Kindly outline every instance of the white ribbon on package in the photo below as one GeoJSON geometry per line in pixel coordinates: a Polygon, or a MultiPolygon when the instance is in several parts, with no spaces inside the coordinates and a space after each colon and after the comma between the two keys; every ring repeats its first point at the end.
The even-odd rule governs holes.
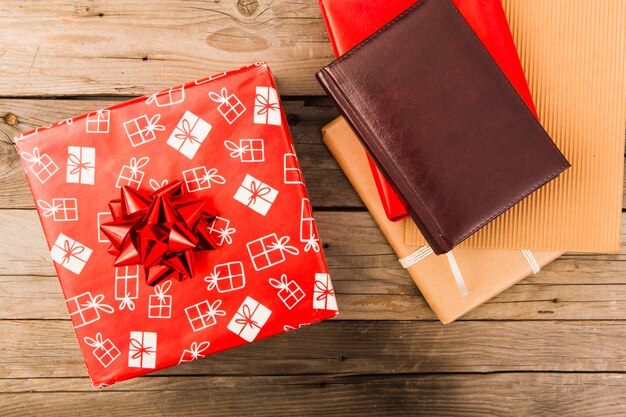
{"type": "MultiPolygon", "coordinates": [[[[417,250],[404,258],[398,259],[403,268],[407,269],[414,265],[415,265],[434,253],[430,247],[426,246],[417,250]]],[[[452,252],[448,252],[446,255],[455,280],[461,294],[464,297],[468,295],[467,287],[461,271],[452,252]]],[[[534,275],[540,272],[541,268],[535,257],[530,250],[521,250],[522,254],[525,258],[531,268],[534,275]]]]}

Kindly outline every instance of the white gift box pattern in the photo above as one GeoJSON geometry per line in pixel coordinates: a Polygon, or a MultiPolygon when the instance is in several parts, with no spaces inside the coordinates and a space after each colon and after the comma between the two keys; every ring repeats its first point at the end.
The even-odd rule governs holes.
{"type": "Polygon", "coordinates": [[[229,330],[238,335],[246,341],[251,342],[256,338],[260,331],[268,320],[272,311],[254,299],[248,296],[241,305],[237,312],[231,320],[227,327],[229,330]]]}
{"type": "Polygon", "coordinates": [[[202,166],[183,171],[183,176],[186,187],[189,192],[195,192],[211,188],[212,183],[219,184],[223,184],[226,182],[225,178],[218,174],[218,170],[215,168],[208,169],[204,166],[202,166]]]}
{"type": "MultiPolygon", "coordinates": [[[[59,126],[64,125],[68,125],[68,126],[73,124],[73,118],[70,118],[57,122],[58,127],[59,126]]],[[[104,112],[107,110],[101,110],[97,112],[94,113],[102,112],[104,112]]],[[[89,117],[89,116],[90,115],[86,116],[89,117]]]]}
{"type": "Polygon", "coordinates": [[[189,111],[186,111],[167,141],[167,144],[177,150],[189,159],[193,158],[208,135],[212,127],[210,124],[189,111]]]}
{"type": "Polygon", "coordinates": [[[112,218],[111,212],[98,212],[97,215],[97,230],[98,242],[110,242],[108,238],[102,231],[100,227],[102,225],[105,223],[114,221],[113,220],[113,216],[112,218]]]}
{"type": "Polygon", "coordinates": [[[30,163],[28,168],[42,184],[48,180],[58,171],[58,167],[54,161],[46,154],[41,154],[38,148],[36,147],[32,149],[32,153],[26,152],[21,152],[22,159],[30,163]]]}
{"type": "Polygon", "coordinates": [[[330,279],[330,275],[325,273],[316,273],[315,278],[313,301],[313,308],[318,309],[332,310],[337,311],[337,306],[335,293],[330,279]]]}
{"type": "Polygon", "coordinates": [[[66,183],[73,183],[93,185],[95,182],[96,149],[91,147],[68,146],[68,153],[66,179],[66,183]]]}
{"type": "Polygon", "coordinates": [[[186,308],[185,311],[189,322],[194,332],[199,331],[217,324],[217,316],[225,316],[225,311],[219,309],[222,303],[221,299],[210,303],[206,300],[186,308]]]}
{"type": "Polygon", "coordinates": [[[138,299],[139,295],[139,265],[126,266],[116,267],[115,272],[115,300],[120,301],[119,309],[122,310],[127,308],[132,311],[135,307],[133,300],[138,299]]]}
{"type": "Polygon", "coordinates": [[[38,207],[42,210],[41,213],[44,217],[52,217],[54,221],[64,222],[67,221],[74,221],[78,220],[78,209],[77,200],[74,198],[53,198],[51,204],[44,200],[38,200],[37,203],[38,207]]]}
{"type": "Polygon", "coordinates": [[[226,88],[222,88],[219,94],[214,92],[208,94],[211,100],[219,104],[217,109],[230,125],[245,112],[246,108],[234,94],[229,94],[226,88]]]}
{"type": "Polygon", "coordinates": [[[185,92],[184,85],[170,88],[160,92],[156,92],[150,95],[146,100],[146,104],[150,104],[154,103],[159,107],[164,107],[182,103],[185,98],[185,92]]]}
{"type": "Polygon", "coordinates": [[[269,282],[271,286],[279,290],[278,295],[281,300],[285,305],[290,310],[299,302],[305,297],[305,293],[298,284],[294,280],[288,280],[286,273],[281,275],[280,281],[274,278],[270,278],[269,282]]]}
{"type": "Polygon", "coordinates": [[[150,179],[149,182],[149,184],[153,191],[156,191],[163,187],[165,187],[169,183],[167,179],[162,180],[160,183],[156,180],[154,179],[150,179]]]}
{"type": "Polygon", "coordinates": [[[284,184],[304,184],[303,180],[303,176],[298,163],[297,157],[295,153],[287,153],[283,155],[284,161],[283,160],[284,184]]]}
{"type": "Polygon", "coordinates": [[[56,263],[79,275],[92,253],[92,250],[84,245],[68,237],[62,233],[60,233],[51,249],[51,257],[56,263]]]}
{"type": "Polygon", "coordinates": [[[172,310],[172,296],[167,294],[171,287],[172,281],[168,280],[154,287],[154,294],[150,295],[149,299],[148,316],[150,318],[170,318],[172,310]]]}
{"type": "Polygon", "coordinates": [[[154,369],[156,368],[157,346],[157,333],[152,332],[130,331],[130,338],[128,360],[128,366],[135,368],[143,368],[154,369]]]}
{"type": "Polygon", "coordinates": [[[208,283],[207,288],[208,291],[215,289],[220,293],[233,291],[244,288],[246,284],[245,274],[242,262],[237,261],[217,265],[214,267],[214,271],[203,279],[208,283]]]}
{"type": "Polygon", "coordinates": [[[46,130],[53,127],[53,124],[49,124],[44,126],[38,127],[32,131],[28,132],[21,133],[15,136],[14,141],[17,142],[21,141],[30,137],[32,137],[36,135],[40,132],[44,130],[46,130]]]}
{"type": "Polygon", "coordinates": [[[210,346],[210,342],[205,341],[199,343],[193,342],[188,349],[183,350],[181,357],[179,361],[179,365],[183,363],[192,361],[204,357],[206,352],[210,346]]]}
{"type": "Polygon", "coordinates": [[[300,242],[305,243],[304,252],[312,251],[316,252],[320,251],[319,239],[309,199],[303,198],[301,206],[300,231],[300,242]]]}
{"type": "Polygon", "coordinates": [[[263,139],[240,139],[239,144],[232,141],[226,140],[224,143],[225,147],[230,151],[230,158],[239,158],[241,162],[265,162],[264,143],[263,139]]]}
{"type": "Polygon", "coordinates": [[[299,255],[299,250],[295,247],[288,245],[290,239],[289,236],[284,236],[279,239],[275,233],[271,234],[247,243],[247,249],[253,263],[254,267],[257,271],[265,269],[281,263],[286,260],[285,253],[295,255],[299,255]]]}
{"type": "Polygon", "coordinates": [[[219,216],[216,216],[213,222],[209,225],[208,230],[218,246],[222,246],[225,244],[232,244],[232,236],[236,231],[236,229],[230,227],[230,221],[226,219],[219,216]]]}
{"type": "MultiPolygon", "coordinates": [[[[109,133],[110,125],[110,111],[101,109],[101,110],[87,114],[86,119],[86,133],[109,133]]],[[[73,121],[72,119],[67,119],[65,122],[66,124],[71,125],[73,121]]]]}
{"type": "MultiPolygon", "coordinates": [[[[277,295],[288,308],[292,309],[305,298],[305,294],[297,283],[284,275],[277,279],[271,279],[269,284],[277,290],[273,292],[264,281],[268,302],[261,298],[257,301],[241,291],[238,303],[245,298],[234,317],[233,304],[226,312],[219,309],[223,301],[203,301],[184,309],[194,332],[211,327],[216,330],[231,317],[228,329],[247,341],[255,341],[273,313],[268,307],[280,306],[273,297],[277,295]]],[[[256,270],[262,270],[285,261],[286,253],[298,255],[298,249],[289,245],[289,237],[274,233],[245,244],[256,270]]],[[[210,124],[187,111],[166,143],[191,159],[211,130],[210,124]],[[188,153],[185,149],[185,142],[198,144],[196,148],[188,153]],[[195,135],[200,127],[206,128],[201,137],[195,135]],[[180,147],[170,143],[173,137],[179,140],[180,147]],[[176,138],[175,133],[186,136],[176,138]]],[[[122,310],[134,310],[139,296],[139,268],[135,266],[115,267],[115,282],[110,282],[106,296],[111,305],[122,310]]],[[[85,292],[67,300],[72,320],[76,327],[86,326],[104,317],[103,313],[114,314],[116,309],[104,303],[104,296],[85,292]]],[[[130,332],[128,349],[128,367],[156,369],[157,334],[153,328],[130,332]]],[[[91,249],[61,233],[51,249],[51,255],[55,262],[77,274],[81,273],[92,254],[91,249]]],[[[118,363],[125,365],[125,342],[110,335],[120,349],[93,325],[83,339],[88,351],[105,368],[122,356],[118,363]]],[[[265,216],[277,198],[278,190],[247,174],[237,192],[247,192],[234,199],[265,216]]],[[[95,147],[69,146],[68,154],[67,167],[67,181],[72,183],[95,184],[95,147]]],[[[246,288],[246,279],[242,262],[230,262],[214,266],[214,274],[207,279],[209,287],[221,293],[246,288]]],[[[145,312],[147,300],[149,318],[172,318],[172,296],[167,294],[173,282],[167,281],[154,287],[154,294],[142,294],[138,315],[145,312]]],[[[166,130],[158,124],[160,115],[144,116],[122,123],[133,147],[159,139],[159,144],[165,137],[156,137],[155,131],[166,130]]],[[[143,169],[150,161],[148,157],[141,157],[141,152],[125,165],[123,160],[112,167],[119,170],[116,187],[129,186],[139,189],[146,180],[143,169]]],[[[238,139],[237,142],[226,141],[225,145],[232,158],[239,158],[239,162],[265,162],[264,139],[238,139]]],[[[78,219],[77,199],[49,198],[38,202],[43,217],[50,217],[56,221],[72,221],[78,219]]],[[[192,177],[185,176],[186,187],[192,191],[210,188],[212,184],[223,184],[226,180],[213,169],[199,167],[185,171],[193,173],[192,177]]],[[[232,236],[235,230],[228,219],[218,217],[210,224],[211,232],[219,246],[232,243],[232,236]]],[[[111,114],[107,109],[87,115],[86,125],[88,133],[107,133],[111,126],[111,114]]],[[[47,179],[37,173],[53,175],[59,167],[46,155],[41,156],[35,147],[32,158],[42,169],[34,173],[43,183],[47,179]]],[[[199,339],[182,352],[180,362],[204,357],[211,343],[199,339]]],[[[161,93],[152,95],[147,101],[159,107],[176,104],[169,90],[167,97],[161,93]]],[[[235,116],[231,123],[246,109],[234,95],[228,95],[237,99],[223,115],[227,118],[235,116]],[[242,106],[237,114],[237,101],[242,106]]],[[[276,103],[265,106],[264,123],[272,124],[271,115],[276,109],[281,124],[280,106],[276,103]]],[[[110,212],[97,213],[98,226],[112,220],[110,212]]],[[[90,245],[97,238],[92,229],[85,232],[88,237],[78,238],[90,245]]],[[[266,98],[271,101],[276,92],[273,88],[266,88],[266,98]]],[[[97,241],[109,242],[98,230],[97,241]]],[[[113,118],[115,130],[123,120],[113,118]]],[[[99,160],[99,180],[101,179],[103,161],[99,160]]],[[[94,258],[83,276],[92,270],[94,258]]],[[[160,341],[163,356],[163,332],[160,341]]],[[[165,123],[169,132],[173,125],[165,123]]],[[[94,135],[89,137],[94,140],[100,140],[94,135]]],[[[184,88],[180,92],[184,101],[184,88]]],[[[173,354],[180,354],[183,347],[173,354]]],[[[264,114],[255,112],[254,117],[264,114]]],[[[275,146],[268,142],[269,149],[275,146]]]]}
{"type": "Polygon", "coordinates": [[[133,147],[139,146],[152,141],[156,139],[156,131],[164,131],[165,127],[158,124],[160,118],[160,114],[156,114],[149,118],[146,115],[142,115],[134,119],[128,121],[123,124],[130,142],[133,147]]]}
{"type": "Polygon", "coordinates": [[[247,174],[233,198],[238,201],[264,216],[267,214],[278,194],[277,190],[248,174],[247,174]]]}
{"type": "Polygon", "coordinates": [[[281,124],[282,117],[277,91],[271,87],[256,87],[256,92],[254,110],[254,123],[280,126],[281,124]]]}
{"type": "Polygon", "coordinates": [[[95,297],[94,298],[90,292],[86,292],[67,299],[66,302],[74,327],[79,328],[97,321],[100,319],[100,312],[111,314],[114,313],[114,309],[110,305],[104,304],[104,295],[100,294],[95,297]]]}
{"type": "Polygon", "coordinates": [[[287,332],[299,329],[307,326],[311,324],[312,323],[301,323],[294,327],[295,326],[289,325],[284,325],[283,328],[284,331],[287,332]]]}
{"type": "Polygon", "coordinates": [[[142,183],[145,173],[140,169],[146,166],[149,162],[149,157],[143,157],[138,159],[134,157],[132,157],[128,165],[124,165],[121,170],[116,183],[116,187],[120,188],[123,186],[127,186],[139,189],[142,183]]]}
{"type": "Polygon", "coordinates": [[[204,84],[209,82],[223,77],[227,75],[227,73],[225,72],[220,72],[222,73],[215,74],[211,76],[199,79],[194,81],[194,85],[199,85],[204,84]]]}
{"type": "Polygon", "coordinates": [[[114,360],[118,358],[121,354],[118,348],[108,339],[103,339],[102,334],[98,332],[94,338],[88,337],[84,337],[84,342],[89,346],[94,348],[92,352],[93,356],[98,360],[103,367],[108,367],[114,360]]]}

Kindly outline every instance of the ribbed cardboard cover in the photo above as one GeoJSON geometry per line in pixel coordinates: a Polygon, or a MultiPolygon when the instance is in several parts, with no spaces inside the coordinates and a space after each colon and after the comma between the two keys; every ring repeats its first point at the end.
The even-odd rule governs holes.
{"type": "MultiPolygon", "coordinates": [[[[502,0],[528,81],[543,125],[572,165],[565,173],[518,204],[464,242],[463,247],[525,249],[588,252],[613,252],[619,250],[623,184],[624,150],[624,133],[626,114],[626,2],[622,0],[605,0],[591,3],[583,0],[502,0]]],[[[426,242],[413,222],[406,221],[406,244],[423,246],[426,242]]]]}

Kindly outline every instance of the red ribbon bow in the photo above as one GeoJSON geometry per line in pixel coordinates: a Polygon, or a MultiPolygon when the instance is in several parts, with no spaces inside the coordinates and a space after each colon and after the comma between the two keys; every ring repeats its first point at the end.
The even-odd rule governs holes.
{"type": "Polygon", "coordinates": [[[258,109],[257,110],[257,114],[259,115],[263,115],[268,114],[269,110],[279,110],[280,108],[279,104],[277,102],[273,103],[270,103],[268,97],[262,96],[264,95],[257,94],[256,99],[259,104],[257,104],[258,109]]]}
{"type": "Polygon", "coordinates": [[[257,199],[259,198],[263,199],[264,196],[270,194],[271,190],[269,187],[263,185],[260,182],[252,181],[250,185],[249,192],[251,193],[248,199],[248,205],[256,204],[257,199]]]}
{"type": "Polygon", "coordinates": [[[183,141],[181,147],[185,145],[188,140],[191,144],[195,142],[199,144],[201,143],[197,137],[193,134],[193,130],[188,120],[184,119],[182,122],[182,126],[178,129],[182,132],[180,133],[176,133],[175,136],[178,139],[183,141]]]}
{"type": "Polygon", "coordinates": [[[260,328],[259,324],[254,319],[253,321],[252,313],[249,306],[245,304],[242,308],[242,312],[238,313],[242,318],[239,318],[235,319],[235,323],[243,325],[243,330],[247,326],[251,326],[249,327],[254,328],[255,327],[260,328]]]}
{"type": "Polygon", "coordinates": [[[84,162],[81,157],[73,154],[69,154],[67,159],[71,162],[72,168],[69,174],[78,174],[83,170],[87,171],[96,168],[89,162],[84,162]]]}
{"type": "Polygon", "coordinates": [[[156,352],[153,347],[149,346],[150,347],[145,347],[142,341],[140,341],[136,339],[131,339],[130,344],[135,351],[132,356],[133,359],[136,359],[141,358],[144,354],[148,355],[155,354],[156,352]]]}
{"type": "Polygon", "coordinates": [[[216,217],[204,209],[205,201],[190,199],[179,180],[162,187],[150,194],[126,186],[121,189],[121,200],[113,200],[108,203],[114,220],[101,225],[101,230],[109,239],[112,244],[108,252],[117,257],[114,263],[115,267],[140,264],[145,268],[146,282],[152,286],[166,278],[191,278],[194,274],[193,253],[201,251],[214,250],[217,246],[209,231],[209,227],[216,217]]]}
{"type": "Polygon", "coordinates": [[[70,261],[72,257],[76,257],[85,250],[85,247],[80,245],[75,242],[70,242],[69,240],[65,240],[63,250],[62,264],[70,261]]]}
{"type": "Polygon", "coordinates": [[[329,288],[327,284],[320,281],[316,281],[315,286],[316,292],[320,292],[319,293],[316,298],[316,300],[321,301],[325,300],[330,296],[334,296],[335,294],[334,290],[329,288]]]}

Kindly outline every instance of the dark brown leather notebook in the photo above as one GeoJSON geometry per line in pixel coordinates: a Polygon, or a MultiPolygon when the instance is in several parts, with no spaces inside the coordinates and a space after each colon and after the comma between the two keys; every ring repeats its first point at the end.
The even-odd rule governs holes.
{"type": "Polygon", "coordinates": [[[421,0],[397,18],[340,58],[318,72],[317,78],[336,103],[390,183],[407,201],[411,215],[436,254],[447,252],[486,224],[568,168],[569,164],[450,0],[421,0]]]}

